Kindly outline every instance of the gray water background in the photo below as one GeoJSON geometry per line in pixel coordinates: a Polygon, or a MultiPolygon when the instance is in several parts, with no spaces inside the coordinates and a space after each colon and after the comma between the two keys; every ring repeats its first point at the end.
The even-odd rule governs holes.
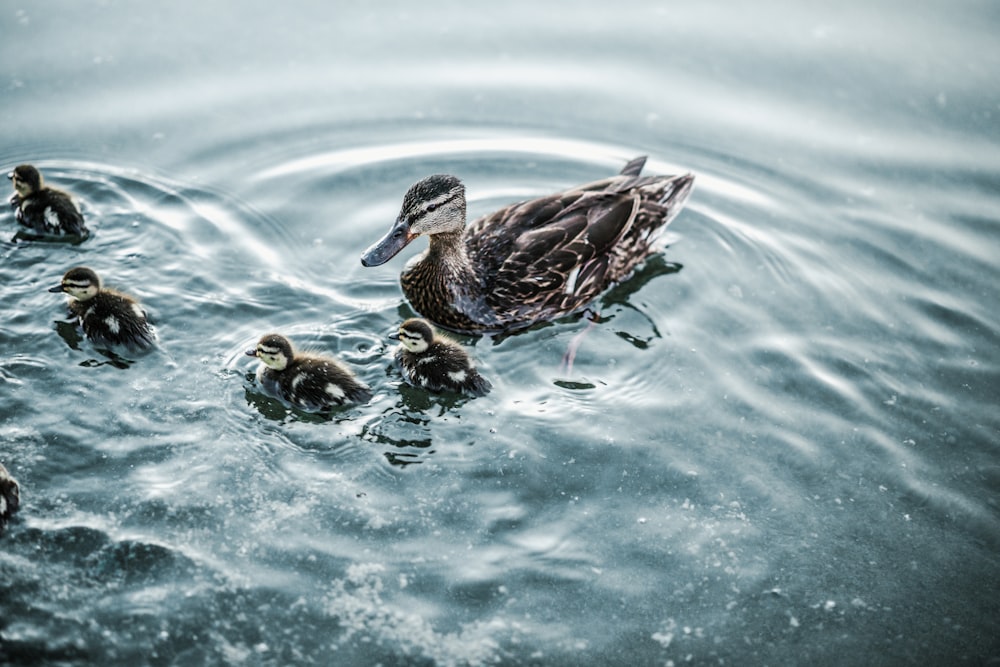
{"type": "Polygon", "coordinates": [[[81,246],[13,242],[13,214],[0,214],[0,459],[22,483],[22,510],[0,539],[0,661],[9,664],[352,664],[365,665],[996,664],[1000,659],[998,276],[1000,11],[991,2],[689,3],[289,3],[9,2],[0,8],[3,169],[29,161],[79,197],[95,235],[81,246]],[[386,335],[410,312],[396,282],[405,257],[373,270],[360,267],[359,253],[388,229],[408,185],[431,172],[454,172],[467,183],[471,215],[607,175],[638,154],[649,154],[648,172],[694,171],[697,190],[671,228],[670,248],[594,305],[604,319],[585,334],[572,371],[561,366],[562,354],[587,325],[576,316],[505,338],[462,338],[497,388],[482,400],[431,397],[398,384],[386,335]],[[270,329],[285,332],[302,346],[337,354],[378,390],[372,402],[322,420],[290,412],[257,392],[243,350],[270,329]],[[76,263],[89,265],[151,309],[162,348],[119,368],[66,327],[61,297],[45,291],[76,263]]]}

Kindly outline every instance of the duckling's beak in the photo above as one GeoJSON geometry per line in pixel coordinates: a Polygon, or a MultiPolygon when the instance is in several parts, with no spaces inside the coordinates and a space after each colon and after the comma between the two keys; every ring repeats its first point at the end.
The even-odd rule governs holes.
{"type": "Polygon", "coordinates": [[[395,340],[396,341],[400,340],[400,335],[398,331],[394,331],[389,333],[387,337],[391,340],[395,340]]]}
{"type": "Polygon", "coordinates": [[[407,218],[401,217],[396,220],[393,226],[383,238],[371,246],[362,254],[361,263],[367,267],[377,266],[385,263],[398,253],[416,237],[410,230],[410,224],[407,218]]]}
{"type": "Polygon", "coordinates": [[[7,174],[7,178],[12,181],[14,180],[15,175],[13,171],[7,174]]]}
{"type": "Polygon", "coordinates": [[[257,353],[257,349],[255,348],[250,348],[245,351],[246,356],[252,356],[254,357],[258,356],[257,353]]]}
{"type": "Polygon", "coordinates": [[[48,289],[48,292],[54,293],[65,292],[64,288],[61,284],[56,286],[55,286],[48,289]]]}

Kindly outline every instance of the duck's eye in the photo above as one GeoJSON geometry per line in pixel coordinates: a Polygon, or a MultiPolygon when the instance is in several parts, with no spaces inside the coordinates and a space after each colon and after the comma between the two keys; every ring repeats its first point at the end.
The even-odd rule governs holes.
{"type": "Polygon", "coordinates": [[[438,204],[433,203],[426,205],[426,210],[427,212],[431,212],[435,211],[438,207],[438,204]]]}

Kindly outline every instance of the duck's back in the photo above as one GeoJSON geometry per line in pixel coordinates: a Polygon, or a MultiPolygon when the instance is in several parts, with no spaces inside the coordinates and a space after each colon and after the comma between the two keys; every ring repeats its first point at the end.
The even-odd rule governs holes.
{"type": "Polygon", "coordinates": [[[19,223],[40,234],[85,236],[89,233],[85,225],[83,215],[68,193],[51,188],[44,188],[27,197],[16,201],[16,218],[19,223]]]}
{"type": "Polygon", "coordinates": [[[401,372],[408,383],[434,392],[449,391],[474,396],[483,396],[492,389],[491,383],[476,370],[467,354],[456,345],[437,340],[422,354],[415,354],[400,348],[397,352],[395,358],[401,372]]]}
{"type": "MultiPolygon", "coordinates": [[[[553,247],[563,238],[578,234],[587,223],[586,211],[590,204],[599,205],[595,195],[604,195],[606,200],[620,200],[622,192],[626,192],[639,175],[647,159],[643,156],[630,161],[618,175],[539,198],[515,203],[479,218],[468,225],[466,231],[467,247],[474,261],[488,274],[491,269],[498,270],[510,256],[516,243],[520,240],[521,249],[528,244],[523,236],[535,231],[549,236],[543,247],[553,247]]],[[[644,182],[657,181],[658,177],[640,179],[644,182]]]]}
{"type": "Polygon", "coordinates": [[[549,196],[512,205],[474,221],[466,230],[466,248],[480,278],[479,289],[484,302],[496,317],[495,329],[516,328],[578,310],[611,285],[625,278],[656,246],[657,237],[683,205],[691,186],[691,176],[637,176],[645,159],[631,161],[622,174],[549,196]]]}
{"type": "Polygon", "coordinates": [[[86,336],[96,345],[124,346],[134,350],[148,348],[155,343],[155,335],[140,305],[128,297],[110,290],[104,290],[88,302],[72,301],[69,305],[70,309],[79,319],[86,336]]]}
{"type": "Polygon", "coordinates": [[[322,410],[331,406],[349,403],[362,403],[368,401],[372,395],[370,389],[358,380],[351,372],[334,360],[320,357],[301,356],[282,371],[266,370],[262,379],[267,387],[268,381],[272,384],[270,390],[275,391],[290,403],[307,410],[322,410]]]}

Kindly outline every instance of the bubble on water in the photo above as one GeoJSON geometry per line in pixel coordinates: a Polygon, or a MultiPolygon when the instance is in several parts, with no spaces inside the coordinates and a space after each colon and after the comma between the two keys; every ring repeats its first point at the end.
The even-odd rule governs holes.
{"type": "Polygon", "coordinates": [[[507,623],[500,620],[487,620],[461,625],[458,631],[449,633],[439,632],[426,620],[416,613],[396,609],[382,596],[386,586],[381,576],[387,571],[383,565],[375,563],[357,563],[348,567],[346,577],[333,582],[325,601],[327,613],[337,619],[344,632],[342,640],[370,641],[382,646],[393,646],[404,656],[427,659],[438,665],[488,664],[498,662],[500,646],[494,634],[509,630],[507,623]]]}
{"type": "Polygon", "coordinates": [[[673,633],[669,632],[657,632],[652,634],[652,639],[660,644],[664,648],[668,648],[672,642],[674,637],[673,633]]]}

